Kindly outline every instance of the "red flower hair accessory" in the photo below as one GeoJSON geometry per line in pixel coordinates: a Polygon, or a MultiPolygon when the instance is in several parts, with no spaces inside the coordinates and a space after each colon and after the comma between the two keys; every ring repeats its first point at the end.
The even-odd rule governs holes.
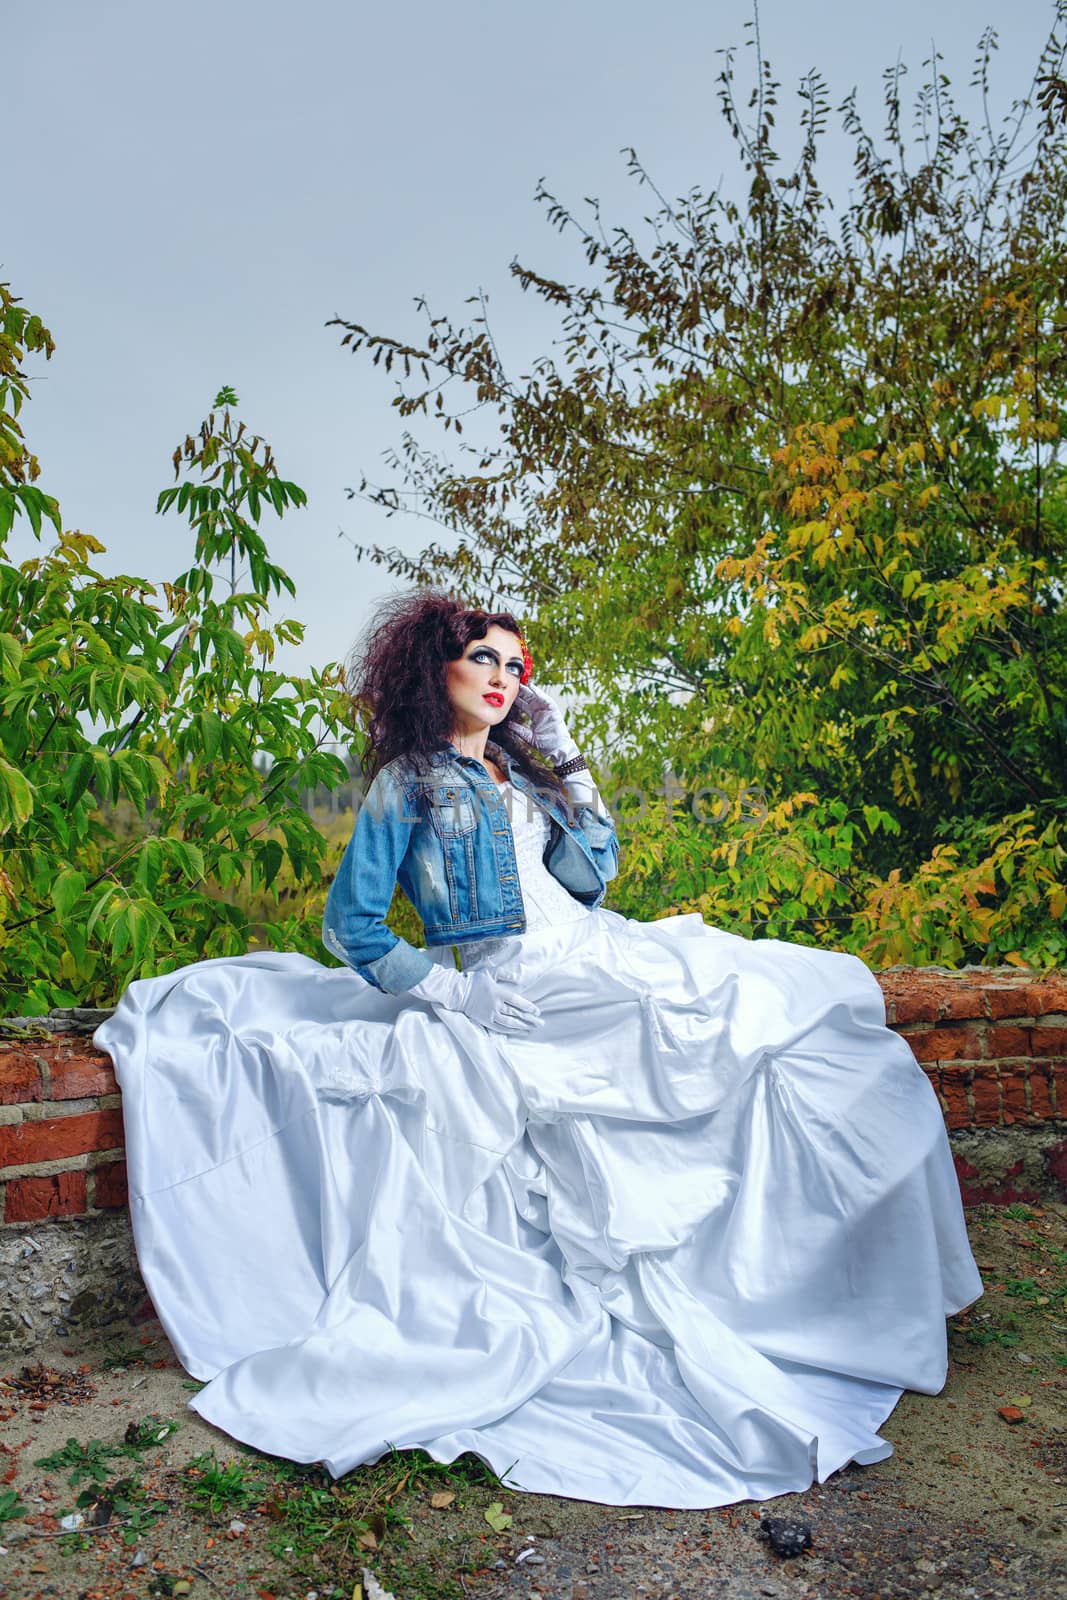
{"type": "Polygon", "coordinates": [[[518,636],[523,658],[523,671],[520,678],[520,684],[526,684],[532,675],[533,662],[524,636],[520,630],[518,636]]]}

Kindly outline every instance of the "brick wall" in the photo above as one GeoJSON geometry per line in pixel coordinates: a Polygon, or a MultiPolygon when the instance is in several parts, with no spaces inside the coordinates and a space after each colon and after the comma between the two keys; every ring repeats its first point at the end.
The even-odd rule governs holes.
{"type": "Polygon", "coordinates": [[[1058,970],[1044,976],[1025,969],[968,967],[961,969],[893,967],[879,973],[889,1024],[905,1039],[936,1090],[944,1112],[964,1203],[1034,1201],[1048,1194],[1067,1200],[1067,973],[1058,970]]]}
{"type": "Polygon", "coordinates": [[[60,1034],[39,1042],[0,1040],[0,1185],[3,1223],[32,1222],[63,1215],[89,1215],[126,1206],[127,1200],[121,1096],[108,1058],[95,1050],[85,1036],[60,1034]]]}
{"type": "MultiPolygon", "coordinates": [[[[886,1000],[887,1022],[905,1039],[936,1090],[945,1115],[965,1203],[1035,1199],[1048,1192],[1067,1198],[1067,973],[1040,974],[1009,968],[893,968],[877,974],[886,1000]]],[[[88,1037],[58,1033],[42,1041],[0,1040],[0,1219],[4,1226],[66,1216],[91,1216],[127,1205],[120,1095],[107,1057],[94,1050],[88,1037]]]]}

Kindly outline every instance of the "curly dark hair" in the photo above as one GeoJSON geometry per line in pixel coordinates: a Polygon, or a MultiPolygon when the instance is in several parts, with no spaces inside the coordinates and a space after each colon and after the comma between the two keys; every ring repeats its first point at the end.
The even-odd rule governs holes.
{"type": "MultiPolygon", "coordinates": [[[[425,757],[449,744],[453,729],[453,715],[445,680],[446,662],[460,658],[471,641],[484,637],[493,624],[519,635],[519,624],[511,612],[490,612],[468,607],[442,590],[422,588],[388,597],[377,609],[349,658],[346,675],[356,720],[365,726],[368,741],[361,757],[361,769],[368,782],[396,756],[425,757]]],[[[515,703],[507,717],[493,728],[486,749],[495,744],[507,753],[518,770],[538,788],[551,790],[565,799],[565,787],[545,758],[509,725],[515,716],[515,703]]]]}

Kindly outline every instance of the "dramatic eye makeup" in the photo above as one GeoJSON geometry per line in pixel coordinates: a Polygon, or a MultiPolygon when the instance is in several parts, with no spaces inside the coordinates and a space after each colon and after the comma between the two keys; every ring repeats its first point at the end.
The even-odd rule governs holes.
{"type": "MultiPolygon", "coordinates": [[[[476,649],[467,659],[476,660],[481,656],[487,655],[492,657],[494,661],[499,661],[498,653],[491,647],[482,646],[476,649]]],[[[520,657],[509,658],[507,665],[511,667],[517,667],[520,677],[523,669],[523,663],[520,657]]]]}

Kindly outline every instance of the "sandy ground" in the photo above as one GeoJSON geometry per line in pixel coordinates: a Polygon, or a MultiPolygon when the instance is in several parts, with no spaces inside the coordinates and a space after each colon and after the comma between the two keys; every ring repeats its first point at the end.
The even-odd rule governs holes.
{"type": "Polygon", "coordinates": [[[974,1208],[967,1219],[987,1294],[950,1325],[950,1372],[940,1396],[906,1394],[882,1429],[895,1454],[870,1468],[849,1467],[800,1494],[697,1512],[611,1507],[504,1490],[473,1456],[445,1468],[418,1452],[400,1452],[341,1480],[246,1450],[187,1410],[193,1389],[157,1322],[67,1340],[4,1366],[0,1388],[0,1598],[104,1600],[174,1595],[264,1600],[377,1600],[376,1581],[398,1600],[601,1600],[804,1595],[1012,1597],[1045,1600],[1067,1596],[1067,1206],[974,1208]],[[793,1560],[779,1557],[760,1534],[760,1516],[798,1518],[810,1526],[811,1546],[793,1560]],[[81,1515],[81,1527],[66,1533],[59,1519],[81,1515]]]}

